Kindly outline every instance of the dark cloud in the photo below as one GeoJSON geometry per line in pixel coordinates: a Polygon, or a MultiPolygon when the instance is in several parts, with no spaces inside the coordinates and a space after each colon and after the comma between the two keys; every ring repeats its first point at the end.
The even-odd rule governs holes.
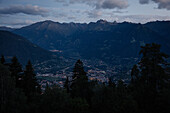
{"type": "Polygon", "coordinates": [[[148,4],[149,2],[149,0],[140,0],[138,1],[142,4],[148,4]]]}
{"type": "Polygon", "coordinates": [[[105,0],[101,6],[103,9],[115,9],[113,8],[123,9],[128,7],[128,5],[127,1],[121,0],[105,0]]]}
{"type": "Polygon", "coordinates": [[[170,0],[139,0],[140,3],[143,4],[148,4],[150,2],[148,1],[152,1],[158,4],[158,8],[161,9],[165,9],[170,10],[170,0]]]}
{"type": "MultiPolygon", "coordinates": [[[[62,2],[70,4],[83,3],[88,5],[92,7],[95,7],[97,9],[115,9],[115,8],[119,9],[123,9],[128,7],[128,3],[127,0],[62,0],[62,2]]],[[[61,2],[61,0],[56,0],[57,2],[61,2]]]]}
{"type": "Polygon", "coordinates": [[[64,2],[66,2],[66,0],[55,0],[55,1],[63,3],[64,2]]]}
{"type": "Polygon", "coordinates": [[[9,14],[9,15],[21,13],[31,15],[38,15],[43,16],[41,17],[47,16],[48,10],[40,7],[39,6],[25,5],[26,6],[20,5],[15,5],[11,6],[2,8],[0,8],[0,14],[9,14]]]}

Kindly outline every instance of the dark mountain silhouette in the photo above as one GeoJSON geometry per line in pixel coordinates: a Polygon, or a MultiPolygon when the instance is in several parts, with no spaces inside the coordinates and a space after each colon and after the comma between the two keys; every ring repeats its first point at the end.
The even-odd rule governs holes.
{"type": "Polygon", "coordinates": [[[22,64],[26,64],[29,59],[34,63],[38,62],[42,62],[43,61],[48,60],[54,57],[52,53],[46,50],[45,50],[34,44],[22,37],[13,33],[6,31],[4,31],[0,30],[0,54],[3,54],[7,59],[7,60],[13,57],[13,56],[17,56],[17,57],[20,61],[22,64]]]}
{"type": "Polygon", "coordinates": [[[169,30],[170,25],[170,21],[157,21],[155,22],[149,22],[145,24],[145,26],[156,32],[162,36],[168,39],[169,41],[170,39],[170,28],[169,30]]]}

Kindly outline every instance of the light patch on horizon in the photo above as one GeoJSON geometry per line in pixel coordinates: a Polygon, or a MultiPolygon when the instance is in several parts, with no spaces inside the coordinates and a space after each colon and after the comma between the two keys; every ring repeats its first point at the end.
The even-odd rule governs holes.
{"type": "Polygon", "coordinates": [[[166,20],[170,20],[170,16],[166,16],[152,15],[130,15],[122,16],[116,15],[112,15],[113,19],[114,20],[120,22],[126,21],[127,22],[139,23],[144,24],[151,21],[163,20],[168,21],[166,20]]]}

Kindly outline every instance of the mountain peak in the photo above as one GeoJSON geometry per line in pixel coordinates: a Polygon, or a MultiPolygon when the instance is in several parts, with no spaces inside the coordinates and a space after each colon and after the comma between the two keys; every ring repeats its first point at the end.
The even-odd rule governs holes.
{"type": "Polygon", "coordinates": [[[96,22],[99,23],[103,24],[107,23],[107,20],[106,20],[101,19],[96,22]]]}
{"type": "Polygon", "coordinates": [[[45,23],[56,23],[54,21],[50,20],[46,20],[41,22],[45,23]]]}
{"type": "Polygon", "coordinates": [[[59,22],[55,22],[51,20],[44,20],[46,21],[37,22],[40,24],[46,25],[55,24],[61,24],[59,22]]]}

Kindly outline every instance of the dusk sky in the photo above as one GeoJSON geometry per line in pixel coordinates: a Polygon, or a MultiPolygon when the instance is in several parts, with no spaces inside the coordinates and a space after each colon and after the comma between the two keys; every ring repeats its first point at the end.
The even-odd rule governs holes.
{"type": "Polygon", "coordinates": [[[98,21],[96,20],[103,19],[111,22],[115,21],[120,22],[126,21],[138,23],[145,23],[149,21],[162,20],[170,20],[170,0],[0,0],[0,26],[19,27],[25,26],[33,23],[46,20],[50,20],[59,22],[63,22],[70,23],[68,22],[84,23],[84,22],[88,23],[92,21],[93,22],[98,21]]]}

